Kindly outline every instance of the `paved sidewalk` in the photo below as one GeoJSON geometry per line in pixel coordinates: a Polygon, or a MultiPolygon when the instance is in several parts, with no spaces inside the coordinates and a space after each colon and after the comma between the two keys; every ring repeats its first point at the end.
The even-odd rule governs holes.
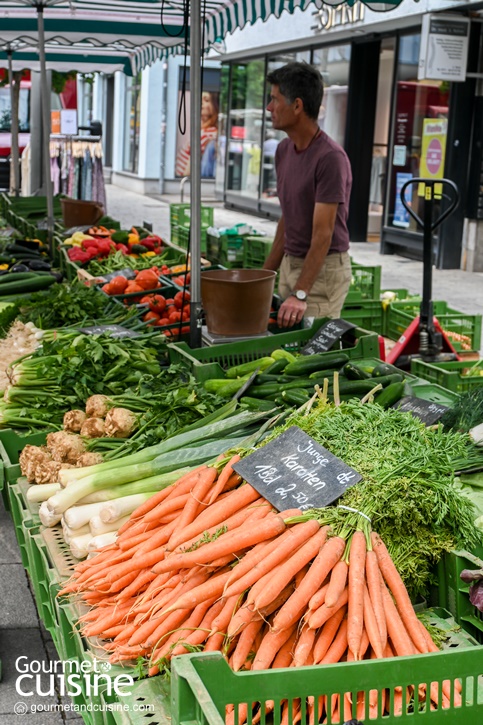
{"type": "MultiPolygon", "coordinates": [[[[108,213],[127,225],[140,224],[144,221],[152,222],[155,232],[169,239],[169,204],[179,202],[179,196],[142,196],[108,184],[106,188],[107,194],[108,213]]],[[[351,254],[356,262],[368,265],[382,265],[382,289],[405,288],[412,293],[422,293],[422,263],[404,258],[397,255],[380,255],[378,243],[352,243],[351,254]]],[[[446,301],[448,305],[468,314],[483,314],[483,273],[472,273],[459,270],[433,270],[433,299],[446,301]]],[[[214,207],[215,226],[230,226],[243,221],[248,223],[258,230],[263,231],[269,236],[274,236],[276,222],[236,211],[225,209],[220,202],[210,199],[203,199],[203,203],[214,207]]]]}

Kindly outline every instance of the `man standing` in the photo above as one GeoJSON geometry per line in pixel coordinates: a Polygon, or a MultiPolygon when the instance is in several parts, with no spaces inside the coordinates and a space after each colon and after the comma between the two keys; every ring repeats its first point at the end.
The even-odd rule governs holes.
{"type": "Polygon", "coordinates": [[[285,131],[288,137],[279,143],[275,157],[277,180],[277,191],[282,211],[271,252],[264,265],[265,269],[280,270],[279,291],[284,300],[278,313],[278,324],[282,327],[289,327],[301,321],[303,316],[339,318],[351,281],[347,219],[352,179],[350,163],[344,150],[319,128],[317,119],[323,96],[323,82],[319,72],[307,63],[292,62],[268,74],[267,81],[271,84],[270,101],[266,109],[271,115],[273,128],[285,131]]]}

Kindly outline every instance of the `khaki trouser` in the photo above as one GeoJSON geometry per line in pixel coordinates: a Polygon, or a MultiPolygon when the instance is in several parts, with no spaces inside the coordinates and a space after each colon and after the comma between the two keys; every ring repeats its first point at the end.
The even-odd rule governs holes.
{"type": "MultiPolygon", "coordinates": [[[[307,299],[307,309],[303,316],[308,317],[322,317],[339,318],[351,281],[351,265],[349,252],[328,254],[318,277],[314,283],[307,299]]],[[[286,299],[295,287],[305,259],[284,254],[280,268],[279,292],[282,298],[286,299]]]]}

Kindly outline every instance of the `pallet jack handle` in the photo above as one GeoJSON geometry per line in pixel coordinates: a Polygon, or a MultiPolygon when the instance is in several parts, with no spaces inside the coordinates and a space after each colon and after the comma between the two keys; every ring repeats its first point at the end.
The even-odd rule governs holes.
{"type": "Polygon", "coordinates": [[[401,202],[406,210],[423,230],[423,290],[420,314],[420,330],[424,333],[421,342],[424,349],[428,343],[430,349],[441,346],[435,335],[433,320],[432,281],[433,252],[432,235],[435,229],[454,212],[460,201],[460,196],[458,188],[454,182],[445,178],[437,179],[413,178],[404,183],[400,192],[401,202]],[[412,185],[418,185],[424,197],[424,219],[421,219],[411,207],[405,196],[406,189],[412,185]],[[438,218],[433,221],[433,208],[434,200],[444,198],[450,201],[449,205],[438,218]],[[450,194],[443,193],[446,189],[450,190],[450,194]]]}

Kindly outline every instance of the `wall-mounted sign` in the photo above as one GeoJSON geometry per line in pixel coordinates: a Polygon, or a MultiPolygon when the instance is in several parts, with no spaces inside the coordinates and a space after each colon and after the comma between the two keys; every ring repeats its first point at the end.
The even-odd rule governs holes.
{"type": "Polygon", "coordinates": [[[418,80],[426,79],[456,81],[465,81],[467,66],[470,20],[459,15],[424,14],[422,22],[421,41],[418,74],[418,80]]]}
{"type": "Polygon", "coordinates": [[[448,123],[446,119],[441,119],[425,118],[423,121],[423,130],[421,154],[420,165],[420,176],[423,178],[443,178],[447,129],[448,123]]]}
{"type": "Polygon", "coordinates": [[[410,223],[410,217],[401,200],[400,192],[405,183],[413,178],[412,173],[398,172],[396,175],[396,191],[393,220],[392,225],[403,228],[408,228],[410,223]]]}
{"type": "Polygon", "coordinates": [[[358,1],[350,7],[344,3],[344,4],[334,7],[325,4],[319,9],[315,10],[312,14],[317,23],[310,27],[312,31],[319,32],[326,31],[338,26],[351,25],[363,21],[365,9],[365,5],[358,1]]]}

